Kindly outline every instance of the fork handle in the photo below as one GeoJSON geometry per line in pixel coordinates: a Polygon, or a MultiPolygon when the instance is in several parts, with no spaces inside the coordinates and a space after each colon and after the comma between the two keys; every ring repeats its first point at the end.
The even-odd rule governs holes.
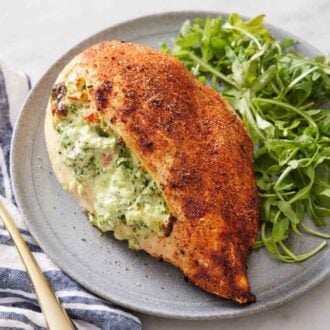
{"type": "Polygon", "coordinates": [[[36,260],[32,254],[16,226],[11,216],[0,199],[0,215],[15,245],[24,264],[30,279],[32,283],[42,311],[50,330],[60,329],[67,330],[75,329],[75,327],[64,309],[55,295],[48,281],[38,265],[36,260]]]}

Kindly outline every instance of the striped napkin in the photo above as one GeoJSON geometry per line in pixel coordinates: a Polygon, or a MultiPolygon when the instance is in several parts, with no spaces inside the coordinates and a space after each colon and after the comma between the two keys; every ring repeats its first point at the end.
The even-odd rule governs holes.
{"type": "MultiPolygon", "coordinates": [[[[22,103],[31,85],[26,75],[14,70],[0,58],[0,198],[7,206],[30,249],[37,260],[39,265],[45,274],[57,296],[74,322],[78,329],[111,329],[122,330],[131,329],[136,330],[141,329],[141,324],[138,318],[99,298],[86,291],[70,278],[63,273],[45,254],[35,241],[27,229],[23,219],[14,204],[14,199],[10,183],[9,168],[9,158],[12,129],[22,103]]],[[[46,324],[39,307],[38,302],[17,251],[0,219],[0,329],[46,329],[46,324]]]]}

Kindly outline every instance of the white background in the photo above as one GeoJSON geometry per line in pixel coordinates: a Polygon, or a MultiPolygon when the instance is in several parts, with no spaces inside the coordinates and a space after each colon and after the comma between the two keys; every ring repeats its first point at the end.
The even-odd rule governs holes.
{"type": "MultiPolygon", "coordinates": [[[[114,1],[98,1],[86,0],[82,1],[58,0],[53,1],[35,0],[0,0],[0,54],[9,61],[18,69],[25,71],[31,78],[33,85],[43,72],[62,54],[81,40],[109,26],[129,19],[148,14],[177,10],[216,10],[224,12],[231,12],[235,11],[245,16],[254,16],[260,13],[265,13],[268,21],[306,40],[324,53],[330,53],[330,0],[252,0],[228,1],[214,0],[168,1],[164,0],[114,1]]],[[[330,329],[330,280],[327,280],[314,289],[277,309],[241,319],[212,321],[189,321],[169,320],[139,314],[145,329],[160,329],[206,330],[217,329],[250,330],[268,329],[281,330],[292,329],[309,330],[330,329]]]]}

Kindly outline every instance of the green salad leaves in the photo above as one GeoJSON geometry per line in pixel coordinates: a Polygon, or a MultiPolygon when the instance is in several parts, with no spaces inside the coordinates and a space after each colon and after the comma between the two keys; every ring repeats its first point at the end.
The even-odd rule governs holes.
{"type": "Polygon", "coordinates": [[[320,56],[312,59],[295,52],[296,41],[290,39],[276,40],[265,27],[263,14],[245,22],[238,14],[232,14],[225,20],[221,17],[196,18],[193,22],[185,21],[171,51],[165,43],[160,46],[162,50],[170,53],[184,63],[199,80],[220,91],[238,113],[246,126],[255,146],[254,163],[260,200],[261,216],[261,231],[260,238],[256,243],[256,248],[264,246],[273,255],[282,261],[289,263],[303,261],[321,250],[330,236],[314,228],[326,225],[326,220],[330,215],[330,110],[326,108],[330,98],[330,57],[320,56]],[[291,237],[304,234],[314,235],[322,239],[321,243],[312,250],[297,255],[294,251],[297,246],[290,246],[291,237]],[[307,220],[306,213],[312,221],[307,220]]]}

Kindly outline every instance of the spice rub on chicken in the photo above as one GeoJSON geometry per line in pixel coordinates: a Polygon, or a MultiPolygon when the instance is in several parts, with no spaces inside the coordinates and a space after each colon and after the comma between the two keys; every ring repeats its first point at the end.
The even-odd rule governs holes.
{"type": "Polygon", "coordinates": [[[48,104],[45,125],[46,139],[50,157],[56,175],[63,187],[74,195],[88,212],[92,223],[103,231],[113,231],[116,238],[128,240],[130,248],[143,249],[152,256],[163,259],[179,267],[189,281],[209,292],[244,304],[256,301],[248,284],[246,261],[258,233],[258,212],[256,186],[253,169],[252,143],[240,119],[218,93],[197,81],[187,69],[175,58],[144,46],[116,41],[111,41],[96,45],[86,50],[72,60],[59,75],[48,104]]]}

